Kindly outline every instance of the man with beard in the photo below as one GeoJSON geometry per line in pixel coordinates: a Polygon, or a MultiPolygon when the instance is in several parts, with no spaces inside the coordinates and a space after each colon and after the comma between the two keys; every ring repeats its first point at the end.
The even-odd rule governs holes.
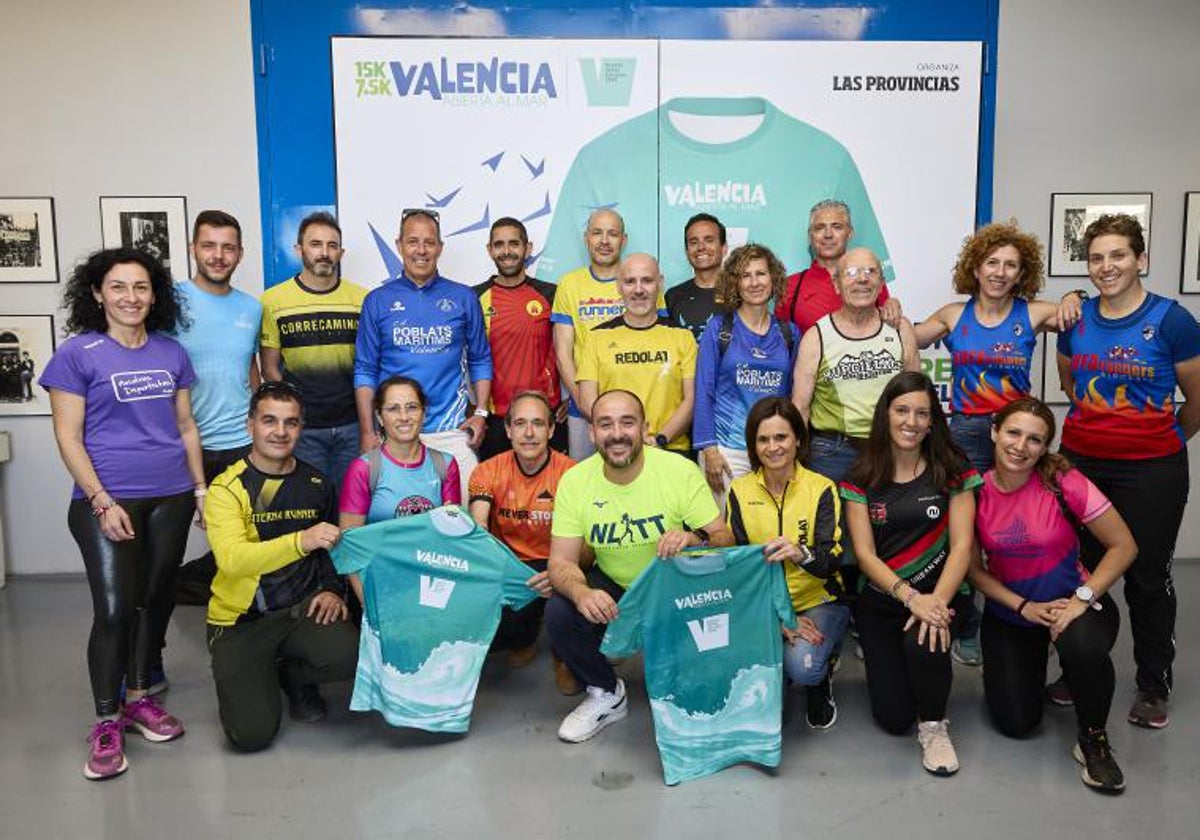
{"type": "Polygon", "coordinates": [[[684,240],[686,257],[694,272],[694,276],[667,291],[665,297],[670,321],[673,325],[689,329],[698,343],[709,319],[717,310],[715,299],[715,286],[728,250],[725,227],[718,218],[707,213],[698,213],[690,218],[685,225],[684,240]]]}
{"type": "Polygon", "coordinates": [[[525,225],[515,218],[503,217],[492,223],[487,250],[498,272],[473,289],[479,297],[493,360],[491,403],[484,440],[479,452],[482,461],[513,448],[504,421],[514,395],[523,391],[538,391],[547,397],[555,414],[554,433],[549,443],[552,448],[565,453],[567,446],[566,407],[561,401],[550,316],[556,286],[528,275],[525,270],[531,247],[525,225]]]}
{"type": "Polygon", "coordinates": [[[297,275],[268,289],[262,296],[261,365],[264,378],[271,381],[284,380],[296,385],[304,395],[307,416],[294,455],[327,476],[335,487],[339,486],[350,462],[359,454],[359,433],[353,386],[354,348],[360,311],[367,290],[338,276],[340,258],[344,255],[339,224],[331,214],[322,211],[311,214],[301,221],[295,250],[304,267],[297,275]]]}
{"type": "Polygon", "coordinates": [[[591,407],[590,433],[598,453],[567,471],[559,482],[552,526],[548,571],[554,592],[545,609],[545,624],[554,651],[587,691],[587,698],[563,720],[557,735],[568,743],[585,741],[627,714],[625,687],[599,648],[608,624],[618,616],[617,602],[626,589],[656,556],[669,557],[696,545],[730,546],[734,541],[697,466],[687,458],[642,444],[647,431],[644,408],[636,395],[620,389],[603,393],[591,407]],[[585,572],[580,562],[585,552],[596,560],[585,572]]]}
{"type": "MultiPolygon", "coordinates": [[[[261,304],[252,296],[232,287],[232,277],[243,256],[240,224],[235,217],[221,210],[204,210],[195,217],[191,249],[197,270],[192,278],[176,285],[181,304],[190,323],[175,336],[187,352],[197,377],[192,389],[192,408],[201,441],[205,478],[208,483],[249,451],[251,441],[246,424],[251,393],[260,384],[256,357],[262,314],[261,304]]],[[[178,603],[201,605],[208,603],[215,566],[212,551],[184,565],[179,572],[178,603]]]]}
{"type": "MultiPolygon", "coordinates": [[[[570,455],[578,461],[594,452],[589,435],[588,416],[581,411],[577,367],[582,361],[586,337],[594,327],[621,315],[625,309],[615,282],[622,253],[627,241],[623,218],[612,209],[600,209],[590,214],[583,238],[589,255],[589,265],[578,268],[562,276],[559,280],[551,319],[554,325],[554,342],[559,374],[571,397],[568,430],[570,455]]],[[[660,295],[656,308],[665,312],[665,302],[660,295]]]]}

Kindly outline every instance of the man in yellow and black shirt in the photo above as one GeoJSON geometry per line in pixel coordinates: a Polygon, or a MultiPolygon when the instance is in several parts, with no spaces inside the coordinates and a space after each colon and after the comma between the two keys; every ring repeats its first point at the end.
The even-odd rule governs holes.
{"type": "Polygon", "coordinates": [[[299,274],[266,290],[262,296],[262,319],[260,341],[261,370],[265,380],[293,382],[303,393],[306,405],[306,422],[295,451],[298,457],[326,475],[337,487],[351,461],[360,454],[358,420],[354,400],[353,372],[355,343],[359,318],[366,290],[338,276],[339,263],[344,252],[337,220],[327,212],[316,212],[301,220],[295,248],[303,267],[299,274]]]}
{"type": "Polygon", "coordinates": [[[253,441],[250,453],[217,477],[209,487],[206,506],[208,534],[218,566],[207,614],[209,646],[222,726],[234,747],[245,752],[266,748],[277,734],[281,716],[280,686],[287,692],[292,719],[313,722],[324,717],[326,710],[315,683],[353,679],[357,659],[358,635],[343,599],[346,587],[333,568],[328,551],[339,539],[334,489],[326,477],[292,455],[303,424],[301,398],[295,387],[285,382],[267,382],[252,395],[247,423],[253,441]]]}

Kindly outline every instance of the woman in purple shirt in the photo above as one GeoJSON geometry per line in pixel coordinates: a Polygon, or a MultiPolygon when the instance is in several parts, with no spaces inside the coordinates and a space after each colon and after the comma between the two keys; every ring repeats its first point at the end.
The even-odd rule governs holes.
{"type": "Polygon", "coordinates": [[[194,510],[203,511],[204,484],[199,440],[191,411],[189,388],[195,377],[184,349],[161,332],[173,331],[181,317],[171,278],[158,261],[132,248],[98,251],[74,269],[64,296],[69,337],[52,357],[39,381],[50,393],[55,437],[62,458],[75,483],[67,524],[81,551],[93,599],[94,615],[87,656],[97,719],[89,737],[90,751],[83,772],[88,779],[110,778],[127,770],[123,731],[134,727],[149,741],[168,741],[183,735],[183,726],[149,695],[151,667],[158,659],[170,609],[174,573],[181,560],[194,510]],[[124,703],[120,698],[123,678],[126,686],[124,703]]]}

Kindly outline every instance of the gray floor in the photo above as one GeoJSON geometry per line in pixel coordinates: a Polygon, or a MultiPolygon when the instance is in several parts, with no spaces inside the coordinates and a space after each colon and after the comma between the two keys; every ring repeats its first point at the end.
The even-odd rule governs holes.
{"type": "Polygon", "coordinates": [[[1179,567],[1181,651],[1172,726],[1162,733],[1136,729],[1123,722],[1131,691],[1131,658],[1126,625],[1115,652],[1119,682],[1109,731],[1129,783],[1124,797],[1105,798],[1082,787],[1069,752],[1074,726],[1070,710],[1054,710],[1034,739],[1012,742],[991,731],[983,716],[979,670],[957,667],[949,717],[963,769],[952,779],[937,779],[922,771],[914,737],[889,738],[873,727],[866,707],[861,662],[847,661],[836,684],[840,720],[830,732],[813,733],[804,726],[801,703],[790,704],[785,716],[784,762],[776,772],[743,765],[670,789],[663,784],[642,679],[633,663],[625,667],[633,702],[630,716],[586,745],[565,745],[554,737],[558,721],[576,702],[554,692],[545,651],[525,670],[513,671],[494,661],[485,668],[469,736],[449,738],[391,729],[375,716],[345,712],[346,687],[327,692],[337,709],[325,723],[307,727],[287,722],[274,748],[253,756],[232,755],[222,742],[203,642],[201,609],[179,608],[166,661],[173,685],[166,703],[189,727],[185,739],[160,746],[130,737],[128,774],[104,783],[87,782],[80,773],[91,710],[83,657],[91,604],[83,579],[11,581],[0,597],[0,838],[160,837],[165,838],[470,838],[773,837],[886,838],[1200,837],[1197,644],[1200,633],[1200,564],[1179,567]]]}

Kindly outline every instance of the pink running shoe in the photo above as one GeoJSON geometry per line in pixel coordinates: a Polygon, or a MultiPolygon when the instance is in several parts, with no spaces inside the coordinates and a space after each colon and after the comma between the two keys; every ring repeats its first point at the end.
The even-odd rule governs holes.
{"type": "Polygon", "coordinates": [[[101,780],[118,776],[127,770],[128,763],[124,754],[124,739],[122,722],[117,720],[101,720],[94,725],[87,739],[90,746],[89,757],[83,768],[84,776],[91,780],[101,780]]]}
{"type": "Polygon", "coordinates": [[[122,722],[125,728],[135,728],[140,731],[144,738],[153,742],[164,742],[173,740],[183,735],[185,730],[181,722],[163,709],[155,697],[147,695],[125,705],[123,712],[122,722]]]}

